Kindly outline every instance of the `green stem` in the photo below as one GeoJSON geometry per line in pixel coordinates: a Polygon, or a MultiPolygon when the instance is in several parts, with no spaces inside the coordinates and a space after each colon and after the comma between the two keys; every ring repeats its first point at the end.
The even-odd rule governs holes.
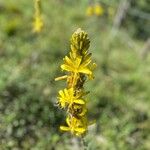
{"type": "Polygon", "coordinates": [[[82,142],[83,146],[83,150],[88,150],[88,144],[85,139],[84,137],[81,137],[82,142]]]}

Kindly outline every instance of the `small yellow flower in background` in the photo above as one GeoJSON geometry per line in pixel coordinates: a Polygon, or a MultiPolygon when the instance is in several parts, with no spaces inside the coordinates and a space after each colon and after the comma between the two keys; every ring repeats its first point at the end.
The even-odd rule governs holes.
{"type": "Polygon", "coordinates": [[[42,29],[44,24],[43,21],[41,13],[41,0],[35,0],[35,5],[34,3],[35,9],[35,13],[33,25],[33,32],[39,33],[39,31],[40,33],[42,29]]]}
{"type": "Polygon", "coordinates": [[[92,16],[94,13],[94,11],[93,6],[88,6],[86,12],[87,17],[88,16],[92,16]]]}
{"type": "Polygon", "coordinates": [[[94,11],[95,15],[100,16],[102,16],[104,12],[104,10],[102,6],[103,5],[97,4],[96,4],[94,8],[94,11]]]}
{"type": "Polygon", "coordinates": [[[37,32],[38,33],[39,31],[40,33],[43,27],[43,22],[41,18],[40,17],[36,17],[34,23],[34,27],[33,32],[37,32]]]}
{"type": "Polygon", "coordinates": [[[104,14],[104,10],[103,6],[99,4],[94,4],[96,5],[90,5],[87,7],[86,14],[88,16],[96,15],[97,16],[102,16],[104,14]]]}
{"type": "Polygon", "coordinates": [[[88,79],[93,79],[93,71],[96,65],[95,63],[92,63],[91,57],[91,53],[88,52],[89,47],[90,45],[90,41],[86,32],[85,32],[79,28],[73,34],[71,38],[71,47],[70,45],[71,50],[69,54],[69,56],[65,56],[64,61],[64,62],[61,66],[62,70],[67,72],[65,76],[59,77],[55,79],[56,81],[64,79],[66,79],[67,85],[68,86],[64,89],[59,91],[58,94],[58,101],[57,103],[59,107],[67,111],[67,118],[66,120],[67,126],[60,126],[61,131],[68,131],[77,136],[84,136],[87,131],[88,125],[91,125],[90,124],[87,118],[87,114],[86,101],[85,96],[89,93],[84,90],[84,84],[87,80],[88,79]]]}

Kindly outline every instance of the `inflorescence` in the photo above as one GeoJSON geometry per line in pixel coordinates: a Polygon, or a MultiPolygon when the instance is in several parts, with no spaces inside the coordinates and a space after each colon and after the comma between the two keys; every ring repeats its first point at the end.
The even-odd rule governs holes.
{"type": "Polygon", "coordinates": [[[102,5],[97,3],[98,4],[93,5],[93,4],[88,6],[86,12],[87,16],[94,16],[92,15],[98,16],[102,16],[104,13],[104,9],[102,5]]]}
{"type": "Polygon", "coordinates": [[[79,136],[83,136],[87,132],[87,128],[90,123],[88,122],[87,115],[86,99],[85,96],[89,93],[84,90],[84,84],[87,80],[88,79],[93,79],[93,71],[96,65],[96,64],[91,62],[91,55],[88,51],[90,45],[90,41],[86,32],[85,32],[79,28],[73,34],[71,38],[71,50],[69,54],[69,56],[65,56],[64,61],[64,62],[61,66],[62,70],[67,72],[67,74],[61,77],[55,78],[56,82],[57,80],[66,79],[67,85],[68,86],[64,89],[59,91],[58,98],[58,106],[63,109],[66,110],[67,114],[66,120],[67,126],[60,126],[60,129],[64,131],[69,131],[74,135],[79,136]]]}
{"type": "Polygon", "coordinates": [[[34,20],[33,25],[33,32],[39,33],[39,31],[40,33],[42,29],[44,24],[43,21],[41,13],[41,0],[35,0],[34,6],[35,8],[34,20]]]}

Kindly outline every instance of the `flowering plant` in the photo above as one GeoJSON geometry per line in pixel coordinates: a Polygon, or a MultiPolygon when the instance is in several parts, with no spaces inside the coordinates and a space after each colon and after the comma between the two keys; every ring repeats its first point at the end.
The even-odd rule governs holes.
{"type": "Polygon", "coordinates": [[[60,129],[64,131],[69,131],[73,134],[77,136],[80,136],[85,134],[87,130],[87,128],[89,124],[87,117],[86,99],[85,97],[88,92],[85,92],[84,88],[84,84],[87,79],[92,79],[94,78],[93,73],[93,71],[96,65],[95,63],[92,63],[91,57],[91,53],[88,52],[89,46],[90,46],[90,42],[87,33],[82,30],[79,27],[73,34],[71,38],[71,50],[69,54],[69,56],[65,56],[64,61],[64,62],[61,66],[62,70],[67,72],[67,74],[61,77],[55,78],[56,82],[57,80],[66,79],[67,83],[67,88],[64,89],[59,91],[58,100],[57,104],[58,103],[59,107],[67,111],[67,118],[66,120],[67,126],[60,126],[60,129]]]}
{"type": "Polygon", "coordinates": [[[33,32],[39,33],[39,31],[40,33],[42,29],[44,24],[43,21],[41,13],[41,0],[35,0],[34,6],[35,8],[35,12],[33,26],[33,32]]]}

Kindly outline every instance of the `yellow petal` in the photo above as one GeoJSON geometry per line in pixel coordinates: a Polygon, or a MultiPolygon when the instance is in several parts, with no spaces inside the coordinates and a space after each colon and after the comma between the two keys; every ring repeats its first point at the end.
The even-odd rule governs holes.
{"type": "Polygon", "coordinates": [[[75,128],[75,131],[81,133],[81,134],[87,130],[84,128],[75,128]]]}
{"type": "Polygon", "coordinates": [[[65,108],[65,104],[67,104],[63,101],[59,101],[62,108],[65,108]]]}
{"type": "Polygon", "coordinates": [[[61,64],[61,69],[64,70],[69,71],[73,71],[73,68],[71,66],[64,64],[62,66],[61,64]]]}
{"type": "Polygon", "coordinates": [[[75,65],[77,69],[80,65],[82,59],[79,55],[76,59],[75,64],[75,65]]]}
{"type": "Polygon", "coordinates": [[[59,93],[60,96],[63,97],[64,97],[64,94],[62,90],[60,90],[59,93]]]}
{"type": "Polygon", "coordinates": [[[66,63],[70,66],[74,66],[74,65],[71,59],[67,56],[65,56],[65,59],[64,59],[66,63]]]}
{"type": "Polygon", "coordinates": [[[69,127],[70,125],[70,121],[68,116],[66,120],[66,121],[68,125],[69,127]]]}
{"type": "Polygon", "coordinates": [[[80,68],[79,71],[81,73],[87,74],[91,75],[92,74],[91,70],[85,67],[86,68],[80,68]]]}
{"type": "Polygon", "coordinates": [[[63,76],[62,76],[55,78],[55,81],[57,81],[65,79],[69,76],[65,75],[63,76]]]}
{"type": "Polygon", "coordinates": [[[85,103],[82,99],[78,99],[73,101],[75,102],[73,103],[81,104],[85,104],[85,103]]]}
{"type": "Polygon", "coordinates": [[[69,96],[72,97],[73,97],[74,93],[73,88],[70,88],[68,91],[69,96]]]}
{"type": "Polygon", "coordinates": [[[65,96],[68,100],[70,96],[67,89],[64,89],[65,96]]]}
{"type": "Polygon", "coordinates": [[[60,126],[60,130],[67,131],[71,130],[70,129],[69,127],[64,126],[60,126]]]}

